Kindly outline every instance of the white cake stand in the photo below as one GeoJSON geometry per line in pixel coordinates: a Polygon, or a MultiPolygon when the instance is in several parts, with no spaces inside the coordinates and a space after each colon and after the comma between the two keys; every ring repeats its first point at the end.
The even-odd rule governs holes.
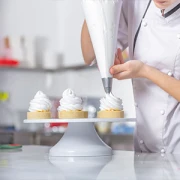
{"type": "Polygon", "coordinates": [[[129,119],[125,118],[113,119],[104,119],[92,118],[89,118],[85,119],[46,119],[36,120],[38,119],[30,120],[24,120],[24,123],[68,123],[68,127],[65,133],[58,143],[53,147],[50,150],[50,151],[49,155],[53,157],[76,157],[89,156],[93,157],[98,156],[108,156],[112,155],[112,149],[104,143],[98,135],[95,129],[94,124],[96,122],[133,122],[136,120],[133,118],[129,119]]]}

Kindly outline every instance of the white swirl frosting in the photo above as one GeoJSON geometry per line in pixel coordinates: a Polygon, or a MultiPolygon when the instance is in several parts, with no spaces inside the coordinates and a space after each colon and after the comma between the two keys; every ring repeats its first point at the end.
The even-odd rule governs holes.
{"type": "Polygon", "coordinates": [[[43,92],[39,91],[38,91],[34,97],[34,99],[30,101],[30,105],[29,110],[31,112],[39,112],[50,111],[50,110],[52,107],[52,105],[49,99],[43,92]]]}
{"type": "Polygon", "coordinates": [[[100,100],[100,109],[101,111],[106,110],[108,111],[113,110],[123,110],[122,100],[121,99],[116,97],[111,93],[110,94],[106,94],[106,96],[100,100]]]}
{"type": "Polygon", "coordinates": [[[68,89],[64,91],[63,94],[62,99],[60,101],[60,106],[58,107],[58,111],[81,111],[83,109],[82,100],[81,98],[76,96],[76,94],[72,91],[74,90],[68,89]]]}

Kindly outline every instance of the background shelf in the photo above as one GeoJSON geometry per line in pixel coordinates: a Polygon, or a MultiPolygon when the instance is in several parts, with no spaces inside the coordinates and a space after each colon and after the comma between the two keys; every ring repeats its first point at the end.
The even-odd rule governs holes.
{"type": "Polygon", "coordinates": [[[95,66],[91,66],[93,67],[82,65],[78,65],[80,66],[72,66],[66,67],[62,67],[55,69],[47,69],[39,67],[36,67],[32,68],[34,67],[24,66],[19,66],[15,67],[11,66],[0,66],[0,70],[3,71],[3,70],[22,71],[42,72],[51,72],[53,73],[58,72],[62,72],[70,70],[76,70],[74,71],[78,70],[93,69],[97,67],[95,66]]]}

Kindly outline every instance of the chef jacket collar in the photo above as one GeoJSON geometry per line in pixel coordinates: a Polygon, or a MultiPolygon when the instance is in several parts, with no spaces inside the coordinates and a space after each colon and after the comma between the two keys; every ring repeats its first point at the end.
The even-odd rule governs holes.
{"type": "Polygon", "coordinates": [[[175,1],[172,5],[171,5],[167,8],[166,8],[164,12],[165,18],[167,15],[167,17],[171,15],[171,12],[173,14],[175,12],[179,9],[180,9],[180,0],[175,1]]]}
{"type": "Polygon", "coordinates": [[[180,5],[180,0],[177,0],[177,1],[167,8],[165,9],[164,14],[165,15],[163,18],[161,10],[155,6],[155,3],[154,5],[156,10],[155,10],[158,15],[159,16],[167,22],[168,22],[178,17],[179,15],[180,17],[180,7],[179,3],[180,5]]]}

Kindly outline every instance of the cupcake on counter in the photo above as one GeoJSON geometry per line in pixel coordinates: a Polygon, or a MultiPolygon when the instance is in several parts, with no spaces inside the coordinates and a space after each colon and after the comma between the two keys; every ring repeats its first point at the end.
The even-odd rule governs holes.
{"type": "Polygon", "coordinates": [[[98,118],[124,118],[124,113],[123,108],[122,101],[121,99],[116,97],[111,93],[110,94],[106,94],[106,96],[100,100],[100,110],[97,115],[98,118]]]}
{"type": "Polygon", "coordinates": [[[34,97],[34,99],[30,101],[29,113],[28,111],[27,115],[27,119],[50,119],[51,117],[51,113],[50,111],[52,107],[52,105],[49,99],[43,92],[39,91],[38,91],[34,97]]]}
{"type": "Polygon", "coordinates": [[[76,96],[76,94],[70,89],[68,89],[63,92],[62,99],[60,101],[60,106],[58,108],[58,117],[61,119],[71,119],[84,118],[88,118],[88,113],[87,111],[83,111],[83,106],[82,104],[83,102],[81,98],[76,96]]]}

